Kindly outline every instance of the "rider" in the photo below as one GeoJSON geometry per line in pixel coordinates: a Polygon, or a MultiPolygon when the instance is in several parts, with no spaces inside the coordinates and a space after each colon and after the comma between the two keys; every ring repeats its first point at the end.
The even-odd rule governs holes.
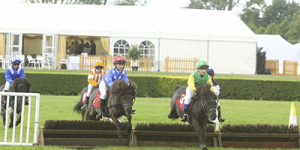
{"type": "Polygon", "coordinates": [[[100,85],[99,87],[101,95],[100,96],[101,101],[100,102],[100,110],[98,114],[96,116],[97,119],[101,119],[104,111],[104,107],[107,103],[106,96],[107,98],[107,93],[108,89],[112,86],[113,82],[117,80],[125,79],[125,81],[127,84],[129,80],[128,79],[126,72],[123,70],[125,66],[126,61],[124,57],[120,55],[119,55],[115,57],[113,63],[115,67],[108,70],[103,79],[100,83],[100,85]]]}
{"type": "Polygon", "coordinates": [[[213,89],[212,82],[211,78],[206,72],[209,66],[206,60],[199,60],[196,66],[197,71],[193,72],[189,77],[188,82],[188,86],[186,89],[186,95],[184,105],[184,114],[182,119],[180,120],[184,122],[185,122],[189,120],[188,111],[189,113],[189,104],[192,98],[196,93],[195,94],[196,89],[196,85],[199,85],[204,83],[205,82],[206,82],[211,85],[211,92],[213,89]]]}
{"type": "MultiPolygon", "coordinates": [[[[88,74],[88,91],[86,96],[86,100],[85,104],[80,108],[82,109],[86,108],[89,103],[89,97],[91,93],[93,87],[99,87],[99,85],[102,80],[102,79],[106,72],[103,70],[102,70],[104,67],[102,62],[100,61],[99,61],[94,64],[94,67],[96,68],[91,69],[88,74]]],[[[100,88],[99,89],[100,91],[100,88]]]]}
{"type": "MultiPolygon", "coordinates": [[[[215,90],[213,90],[216,95],[219,96],[220,92],[221,94],[221,89],[219,85],[215,79],[214,78],[214,74],[215,76],[214,70],[211,68],[207,70],[207,72],[210,76],[212,80],[213,84],[213,89],[215,90]]],[[[223,122],[226,120],[224,119],[223,119],[221,115],[220,104],[218,100],[218,118],[219,122],[223,122]]]]}
{"type": "MultiPolygon", "coordinates": [[[[25,78],[25,73],[23,68],[19,66],[21,62],[21,60],[17,57],[13,57],[11,61],[12,66],[9,66],[6,71],[5,73],[5,77],[6,81],[4,88],[4,92],[8,92],[10,87],[11,87],[14,79],[19,78],[25,78]]],[[[2,101],[2,105],[4,106],[6,102],[7,101],[2,101]]]]}

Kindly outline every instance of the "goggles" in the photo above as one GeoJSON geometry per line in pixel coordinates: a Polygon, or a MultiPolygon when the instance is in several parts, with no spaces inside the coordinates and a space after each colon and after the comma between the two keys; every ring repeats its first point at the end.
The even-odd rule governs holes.
{"type": "Polygon", "coordinates": [[[21,64],[17,63],[13,63],[13,66],[19,66],[21,64]]]}
{"type": "Polygon", "coordinates": [[[96,66],[98,67],[94,67],[99,70],[103,69],[103,67],[101,66],[96,66]]]}

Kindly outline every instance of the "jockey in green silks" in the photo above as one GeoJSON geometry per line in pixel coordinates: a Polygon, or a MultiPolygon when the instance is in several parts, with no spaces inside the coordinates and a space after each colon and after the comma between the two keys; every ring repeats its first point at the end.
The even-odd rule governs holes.
{"type": "Polygon", "coordinates": [[[185,122],[189,120],[188,111],[189,113],[189,105],[192,98],[196,93],[196,85],[200,85],[206,82],[211,85],[211,91],[213,91],[213,85],[211,77],[208,75],[207,70],[209,66],[206,60],[199,60],[196,66],[197,71],[193,72],[189,77],[188,82],[188,86],[186,89],[186,95],[184,105],[184,114],[182,119],[180,120],[184,122],[185,122]]]}

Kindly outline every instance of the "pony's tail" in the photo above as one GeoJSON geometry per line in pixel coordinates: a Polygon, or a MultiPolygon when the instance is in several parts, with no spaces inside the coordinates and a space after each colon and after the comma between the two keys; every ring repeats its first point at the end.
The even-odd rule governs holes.
{"type": "Polygon", "coordinates": [[[80,100],[74,107],[73,109],[75,113],[76,112],[80,113],[81,112],[81,108],[82,102],[80,100]]]}

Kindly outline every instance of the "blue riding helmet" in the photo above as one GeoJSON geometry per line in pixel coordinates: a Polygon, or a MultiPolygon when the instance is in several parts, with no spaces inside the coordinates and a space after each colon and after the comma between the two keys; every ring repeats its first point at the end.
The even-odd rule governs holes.
{"type": "Polygon", "coordinates": [[[21,63],[21,60],[17,57],[13,57],[11,61],[12,64],[17,62],[20,63],[21,63]]]}
{"type": "Polygon", "coordinates": [[[207,69],[207,73],[210,75],[214,76],[214,74],[215,74],[213,69],[212,68],[208,68],[210,69],[207,69]]]}

